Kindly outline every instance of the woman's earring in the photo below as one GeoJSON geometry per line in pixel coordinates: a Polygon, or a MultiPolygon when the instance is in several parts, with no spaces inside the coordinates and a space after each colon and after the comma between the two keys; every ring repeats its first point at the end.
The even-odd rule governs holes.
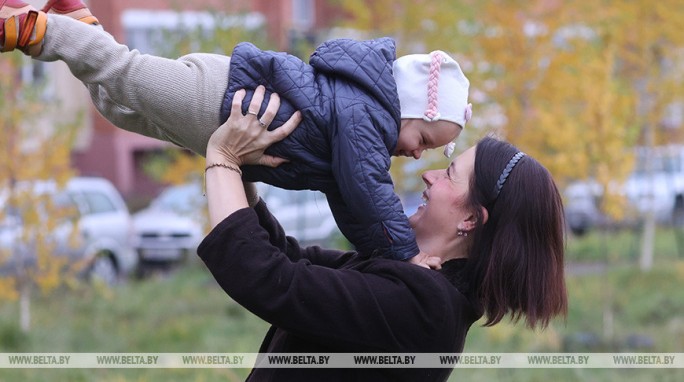
{"type": "Polygon", "coordinates": [[[460,236],[466,237],[468,236],[468,232],[460,230],[458,230],[457,235],[460,236]]]}

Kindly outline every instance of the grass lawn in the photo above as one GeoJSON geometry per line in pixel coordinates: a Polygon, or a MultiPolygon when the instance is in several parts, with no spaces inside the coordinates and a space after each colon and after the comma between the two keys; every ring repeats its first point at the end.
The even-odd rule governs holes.
{"type": "MultiPolygon", "coordinates": [[[[192,264],[162,277],[155,277],[141,281],[130,281],[111,290],[83,285],[63,289],[49,296],[36,296],[32,303],[32,328],[29,334],[22,334],[18,327],[18,303],[0,302],[0,352],[82,352],[145,353],[240,352],[255,353],[268,326],[227,297],[202,265],[192,264]]],[[[472,327],[466,343],[465,352],[516,352],[637,352],[682,353],[684,348],[684,261],[679,259],[676,251],[669,250],[671,255],[656,257],[655,268],[647,273],[640,272],[633,264],[636,260],[630,255],[611,255],[602,273],[567,274],[570,310],[567,322],[555,321],[544,331],[536,332],[505,322],[491,328],[472,327]]],[[[5,369],[0,371],[0,381],[234,381],[245,380],[248,369],[5,369]]],[[[656,370],[622,369],[457,369],[452,374],[451,381],[682,381],[683,369],[656,370]]],[[[607,243],[590,236],[582,239],[600,244],[569,243],[569,252],[589,250],[596,252],[597,245],[608,253],[624,253],[627,239],[609,238],[607,243]]],[[[602,254],[577,256],[576,261],[602,261],[602,254]]]]}
{"type": "MultiPolygon", "coordinates": [[[[35,297],[32,306],[32,329],[28,335],[21,334],[18,328],[18,311],[16,302],[3,302],[0,306],[0,352],[117,352],[184,353],[257,352],[268,325],[232,301],[220,288],[203,265],[193,265],[178,270],[165,277],[157,277],[141,281],[130,281],[111,290],[83,286],[68,290],[62,290],[48,297],[35,297]]],[[[7,369],[0,372],[0,381],[129,381],[211,381],[218,380],[236,381],[245,380],[249,369],[77,369],[25,370],[7,369]]]]}

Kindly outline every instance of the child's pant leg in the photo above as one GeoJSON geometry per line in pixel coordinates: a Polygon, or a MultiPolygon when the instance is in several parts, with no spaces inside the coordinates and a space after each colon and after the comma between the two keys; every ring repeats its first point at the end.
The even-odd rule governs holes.
{"type": "Polygon", "coordinates": [[[148,136],[172,142],[204,156],[209,138],[219,125],[221,103],[227,86],[230,57],[212,54],[191,54],[175,60],[142,54],[116,42],[113,37],[101,29],[63,16],[50,14],[42,53],[36,58],[45,61],[63,60],[73,74],[88,87],[92,100],[99,112],[118,127],[148,136]]]}

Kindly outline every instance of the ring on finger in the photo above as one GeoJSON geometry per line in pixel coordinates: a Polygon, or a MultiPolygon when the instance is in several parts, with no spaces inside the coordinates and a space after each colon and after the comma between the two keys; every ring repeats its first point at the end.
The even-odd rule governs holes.
{"type": "Polygon", "coordinates": [[[252,115],[257,116],[258,114],[259,113],[249,110],[247,111],[247,115],[252,115]]]}
{"type": "Polygon", "coordinates": [[[262,127],[266,127],[268,126],[268,122],[267,124],[263,119],[264,118],[260,118],[258,121],[260,126],[262,127]]]}

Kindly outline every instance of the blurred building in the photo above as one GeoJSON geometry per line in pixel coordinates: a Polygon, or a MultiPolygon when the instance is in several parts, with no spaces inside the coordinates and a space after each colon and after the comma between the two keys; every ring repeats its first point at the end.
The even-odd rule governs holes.
{"type": "MultiPolygon", "coordinates": [[[[159,41],[159,29],[168,28],[181,17],[185,23],[204,23],[217,11],[236,16],[235,22],[241,22],[251,28],[264,28],[268,40],[277,50],[290,51],[302,41],[315,43],[334,22],[339,14],[328,0],[236,0],[230,1],[208,0],[195,0],[191,2],[181,2],[173,0],[150,0],[146,1],[124,0],[91,0],[86,2],[107,31],[119,41],[146,53],[154,53],[153,49],[159,41]]],[[[49,93],[56,99],[65,104],[65,116],[74,115],[80,110],[84,111],[84,128],[73,154],[74,164],[81,174],[102,176],[112,181],[125,197],[130,201],[146,199],[155,194],[161,186],[146,176],[142,165],[151,154],[173,145],[116,128],[99,114],[91,104],[86,90],[69,72],[67,67],[62,62],[45,64],[34,62],[33,72],[44,73],[50,80],[49,93]]],[[[31,1],[35,6],[40,7],[43,2],[31,1]]],[[[56,120],[65,117],[55,116],[56,120]]]]}

